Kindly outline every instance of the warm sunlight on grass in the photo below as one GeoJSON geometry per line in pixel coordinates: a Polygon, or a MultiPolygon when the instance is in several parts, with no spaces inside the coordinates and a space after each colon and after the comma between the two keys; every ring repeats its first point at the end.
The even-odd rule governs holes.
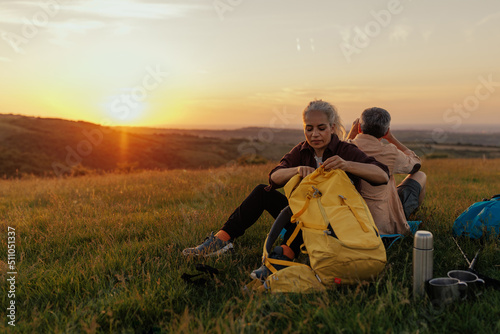
{"type": "MultiPolygon", "coordinates": [[[[16,229],[17,279],[17,329],[20,333],[67,332],[122,332],[204,332],[246,333],[265,332],[371,332],[391,328],[393,332],[498,332],[500,321],[492,305],[500,305],[500,294],[492,290],[478,298],[437,310],[425,301],[414,302],[411,297],[412,237],[407,237],[390,248],[387,269],[373,285],[330,290],[326,294],[303,295],[245,295],[240,288],[251,280],[247,274],[260,265],[263,241],[272,222],[267,213],[235,243],[235,254],[220,259],[188,260],[181,255],[181,249],[200,243],[207,234],[218,229],[232,211],[258,183],[267,183],[267,174],[274,164],[201,170],[144,171],[139,173],[98,175],[59,179],[29,177],[19,180],[0,180],[0,209],[2,232],[9,226],[16,229]],[[194,266],[199,261],[218,268],[221,272],[215,279],[200,287],[187,285],[181,278],[182,272],[195,273],[194,266]],[[475,319],[472,323],[461,319],[475,319]]],[[[468,159],[424,160],[423,169],[428,175],[427,199],[415,216],[434,234],[434,276],[445,276],[448,270],[467,268],[466,263],[451,238],[450,229],[455,218],[472,203],[500,192],[499,160],[468,159]]],[[[499,280],[498,263],[500,252],[498,240],[484,241],[476,270],[499,280]]],[[[481,245],[469,240],[459,240],[465,252],[471,257],[481,245]]],[[[0,254],[7,254],[6,237],[0,241],[0,254]]],[[[7,305],[7,294],[0,294],[0,305],[7,305]]],[[[6,321],[1,321],[0,332],[6,329],[6,321]]]]}

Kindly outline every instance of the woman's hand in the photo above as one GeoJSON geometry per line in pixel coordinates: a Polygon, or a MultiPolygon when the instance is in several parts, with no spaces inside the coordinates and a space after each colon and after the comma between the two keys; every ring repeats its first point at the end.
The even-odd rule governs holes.
{"type": "Polygon", "coordinates": [[[298,174],[303,178],[312,173],[315,169],[311,167],[307,166],[299,166],[297,167],[283,168],[277,170],[271,174],[271,180],[278,185],[281,186],[285,185],[291,178],[298,174]]]}
{"type": "Polygon", "coordinates": [[[341,169],[342,170],[347,171],[349,163],[337,155],[336,155],[329,158],[323,162],[322,166],[323,166],[325,170],[337,169],[341,169]]]}
{"type": "Polygon", "coordinates": [[[389,181],[389,177],[387,173],[381,168],[375,165],[371,164],[362,163],[351,161],[346,161],[338,156],[332,156],[326,160],[323,164],[325,170],[338,169],[348,172],[361,178],[371,183],[376,184],[385,184],[389,181]]]}
{"type": "Polygon", "coordinates": [[[298,166],[297,169],[297,173],[303,178],[304,178],[315,171],[315,169],[311,167],[307,166],[298,166]]]}

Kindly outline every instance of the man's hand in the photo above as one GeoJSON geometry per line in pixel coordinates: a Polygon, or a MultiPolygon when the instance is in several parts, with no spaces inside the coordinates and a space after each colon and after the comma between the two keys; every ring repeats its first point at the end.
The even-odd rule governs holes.
{"type": "Polygon", "coordinates": [[[383,138],[387,140],[390,143],[394,145],[401,151],[408,155],[411,151],[394,136],[389,128],[386,134],[383,138]]]}
{"type": "Polygon", "coordinates": [[[390,129],[390,127],[387,132],[383,137],[385,139],[390,143],[393,143],[395,138],[392,133],[390,129]]]}
{"type": "Polygon", "coordinates": [[[354,139],[359,132],[359,127],[360,119],[358,118],[356,119],[355,119],[349,132],[347,139],[354,139]]]}

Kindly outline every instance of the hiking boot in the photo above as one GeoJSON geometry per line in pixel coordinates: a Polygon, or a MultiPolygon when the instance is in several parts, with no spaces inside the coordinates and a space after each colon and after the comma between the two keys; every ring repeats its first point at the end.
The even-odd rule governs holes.
{"type": "MultiPolygon", "coordinates": [[[[271,270],[268,268],[263,264],[261,267],[255,270],[250,274],[251,278],[255,279],[259,279],[263,283],[271,273],[272,274],[271,270]]],[[[288,256],[283,255],[283,248],[280,246],[276,246],[273,251],[269,256],[269,258],[283,260],[288,261],[292,261],[294,260],[287,257],[288,256]]],[[[273,264],[276,270],[280,270],[288,266],[284,265],[273,264]]]]}
{"type": "Polygon", "coordinates": [[[183,256],[201,256],[208,257],[217,256],[227,252],[232,252],[234,249],[232,241],[223,241],[217,237],[211,232],[210,236],[207,237],[203,243],[193,248],[187,248],[182,251],[183,256]]]}

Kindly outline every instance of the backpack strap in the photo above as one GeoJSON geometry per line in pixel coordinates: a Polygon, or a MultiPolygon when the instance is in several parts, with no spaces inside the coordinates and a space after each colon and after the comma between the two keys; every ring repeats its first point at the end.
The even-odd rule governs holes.
{"type": "Polygon", "coordinates": [[[195,274],[182,273],[181,277],[186,283],[198,285],[202,285],[207,283],[208,281],[206,277],[206,276],[207,275],[203,276],[205,274],[209,274],[210,278],[214,278],[215,275],[219,274],[219,270],[213,267],[203,264],[200,263],[196,264],[196,270],[201,273],[195,274]],[[194,279],[198,277],[201,277],[197,279],[194,279]]]}
{"type": "Polygon", "coordinates": [[[359,213],[357,210],[353,210],[352,206],[349,202],[344,196],[340,195],[339,196],[342,200],[349,208],[356,218],[356,219],[364,232],[369,232],[368,228],[361,217],[360,218],[359,213]]]}
{"type": "Polygon", "coordinates": [[[278,271],[273,265],[273,264],[277,265],[290,266],[303,266],[310,267],[306,265],[298,262],[288,261],[284,260],[274,259],[266,257],[264,260],[264,263],[269,270],[271,270],[272,273],[276,273],[278,271]]]}
{"type": "MultiPolygon", "coordinates": [[[[296,226],[293,233],[287,241],[286,244],[288,247],[293,241],[301,230],[304,225],[302,221],[296,221],[308,208],[312,198],[322,197],[322,193],[314,186],[318,182],[311,182],[311,187],[306,196],[305,202],[303,207],[297,213],[293,214],[290,220],[293,223],[297,222],[296,226]]],[[[269,235],[264,244],[263,257],[263,261],[265,266],[273,273],[277,272],[277,271],[273,264],[277,265],[292,266],[305,266],[311,268],[305,264],[295,262],[269,258],[268,247],[267,247],[269,235]]],[[[313,180],[324,172],[324,167],[320,166],[311,177],[311,180],[313,180]]],[[[286,193],[288,198],[293,190],[286,193]]],[[[316,225],[322,229],[324,229],[324,226],[316,225]]],[[[297,186],[295,183],[294,188],[297,186]]]]}
{"type": "MultiPolygon", "coordinates": [[[[269,254],[266,246],[268,242],[269,235],[268,235],[264,244],[263,253],[263,264],[273,273],[277,272],[277,270],[273,265],[273,264],[277,265],[292,266],[308,266],[306,265],[301,263],[290,261],[275,259],[269,258],[269,254]]],[[[296,232],[298,233],[297,228],[294,232],[293,239],[296,235],[295,231],[296,232]]]]}
{"type": "Polygon", "coordinates": [[[290,246],[293,241],[301,230],[304,224],[302,221],[299,221],[296,225],[294,231],[288,240],[287,239],[286,245],[289,246],[290,246]]]}
{"type": "MultiPolygon", "coordinates": [[[[292,216],[291,221],[292,223],[296,222],[299,217],[306,211],[309,206],[311,198],[318,198],[322,196],[321,191],[313,185],[312,185],[306,196],[306,200],[304,205],[302,209],[298,212],[292,216]]],[[[326,226],[317,224],[306,224],[302,221],[299,221],[294,231],[286,243],[287,246],[290,246],[293,241],[296,237],[300,230],[304,227],[313,229],[324,230],[326,226]]],[[[326,217],[326,215],[323,216],[326,217]]]]}
{"type": "Polygon", "coordinates": [[[306,195],[306,199],[304,205],[300,211],[296,213],[292,216],[291,221],[293,224],[308,208],[310,203],[310,199],[320,197],[322,196],[322,194],[319,189],[318,189],[312,185],[310,189],[307,193],[306,195]]]}
{"type": "Polygon", "coordinates": [[[294,214],[291,218],[291,222],[294,223],[297,219],[299,217],[308,209],[312,195],[308,192],[307,196],[306,194],[306,199],[304,205],[300,211],[294,214]]]}

